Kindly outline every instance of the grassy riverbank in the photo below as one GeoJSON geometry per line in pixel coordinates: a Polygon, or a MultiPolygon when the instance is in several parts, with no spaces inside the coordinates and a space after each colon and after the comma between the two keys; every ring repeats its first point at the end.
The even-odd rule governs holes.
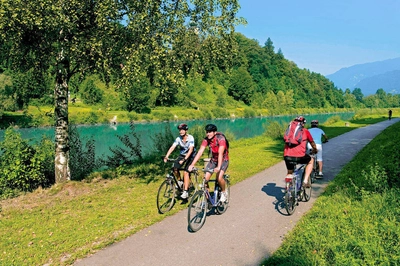
{"type": "MultiPolygon", "coordinates": [[[[71,182],[54,186],[46,190],[39,190],[14,199],[1,201],[0,224],[1,240],[0,247],[0,265],[42,265],[48,263],[55,265],[66,265],[97,250],[122,239],[187,207],[178,203],[171,212],[165,215],[159,215],[155,203],[158,186],[163,179],[163,175],[155,176],[148,175],[156,165],[148,165],[132,169],[124,167],[116,169],[118,179],[93,178],[91,182],[71,182]]],[[[233,185],[273,165],[282,160],[282,141],[261,136],[253,139],[243,139],[230,142],[230,153],[231,161],[229,171],[233,185]],[[244,154],[251,154],[251,156],[241,156],[244,154]]],[[[345,126],[346,121],[334,121],[324,128],[330,137],[338,135],[358,127],[387,119],[379,115],[371,117],[352,121],[345,126]]],[[[104,172],[97,176],[108,176],[104,172]]]]}

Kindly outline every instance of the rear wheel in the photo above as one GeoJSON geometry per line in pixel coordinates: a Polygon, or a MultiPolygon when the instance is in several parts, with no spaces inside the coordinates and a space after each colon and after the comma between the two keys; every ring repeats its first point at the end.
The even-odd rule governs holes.
{"type": "MultiPolygon", "coordinates": [[[[218,214],[222,214],[226,211],[229,206],[230,194],[230,181],[227,179],[225,179],[225,190],[227,194],[226,195],[226,202],[223,203],[219,201],[218,204],[216,208],[216,210],[218,214]]],[[[219,195],[218,200],[219,200],[219,196],[220,197],[219,195]]]]}
{"type": "Polygon", "coordinates": [[[172,180],[167,179],[160,185],[157,196],[157,206],[159,213],[163,214],[171,210],[174,205],[175,201],[175,198],[176,190],[172,180]]]}
{"type": "MultiPolygon", "coordinates": [[[[319,169],[318,171],[319,166],[318,168],[318,162],[314,161],[313,169],[310,175],[310,176],[311,183],[314,183],[316,181],[319,169]]],[[[317,159],[314,158],[314,160],[315,160],[317,159]]]]}
{"type": "Polygon", "coordinates": [[[201,228],[204,224],[206,219],[207,209],[207,200],[205,191],[199,190],[193,196],[190,201],[189,207],[188,210],[188,225],[189,229],[193,232],[196,232],[201,229],[201,228]]]}
{"type": "Polygon", "coordinates": [[[303,189],[303,199],[306,203],[307,202],[310,200],[311,196],[312,186],[308,187],[310,188],[305,187],[301,189],[303,189]]]}
{"type": "Polygon", "coordinates": [[[296,197],[295,193],[294,188],[292,185],[292,183],[287,183],[286,186],[287,189],[286,190],[284,201],[285,205],[285,208],[288,214],[291,215],[294,213],[296,206],[295,197],[296,197]]]}

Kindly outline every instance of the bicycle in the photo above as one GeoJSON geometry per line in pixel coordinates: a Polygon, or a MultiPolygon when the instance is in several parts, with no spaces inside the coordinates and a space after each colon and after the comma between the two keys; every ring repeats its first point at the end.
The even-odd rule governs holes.
{"type": "Polygon", "coordinates": [[[319,170],[319,165],[316,159],[316,158],[315,154],[310,154],[310,156],[314,158],[313,169],[310,175],[311,184],[312,183],[314,183],[318,178],[319,174],[318,176],[319,170]]]}
{"type": "Polygon", "coordinates": [[[312,187],[307,188],[302,185],[302,181],[304,177],[306,164],[298,164],[295,162],[291,162],[296,165],[293,174],[293,178],[285,178],[286,185],[285,190],[284,202],[286,211],[287,211],[288,215],[292,215],[294,212],[299,202],[303,200],[306,202],[310,201],[312,187]]]}
{"type": "MultiPolygon", "coordinates": [[[[310,175],[311,184],[312,182],[313,184],[316,180],[317,179],[322,179],[322,176],[319,175],[319,162],[318,164],[316,155],[311,153],[312,149],[310,149],[309,151],[310,156],[314,158],[313,169],[310,175]]],[[[323,144],[328,142],[328,140],[326,140],[322,142],[323,144]]]]}
{"type": "MultiPolygon", "coordinates": [[[[166,174],[166,178],[160,186],[158,190],[157,197],[157,207],[160,214],[164,214],[172,209],[176,201],[176,197],[177,199],[183,191],[183,182],[180,184],[174,174],[172,165],[170,172],[166,174]]],[[[194,193],[194,192],[198,190],[198,170],[192,172],[190,178],[189,188],[188,192],[190,198],[194,193]]],[[[168,159],[167,161],[173,163],[176,159],[168,159]]],[[[181,168],[182,169],[177,169],[180,171],[185,170],[181,168]]]]}
{"type": "MultiPolygon", "coordinates": [[[[221,189],[217,181],[217,178],[211,179],[207,182],[204,175],[202,185],[201,183],[200,188],[192,197],[189,205],[188,212],[188,227],[192,232],[196,232],[201,229],[205,222],[206,218],[207,212],[213,208],[215,208],[217,214],[224,214],[229,206],[230,190],[230,186],[229,175],[224,174],[225,186],[225,190],[227,193],[227,198],[225,202],[221,202],[220,199],[221,189]],[[214,191],[210,193],[207,186],[210,182],[214,182],[214,191]]],[[[203,169],[203,172],[208,172],[213,173],[213,170],[203,169]]]]}

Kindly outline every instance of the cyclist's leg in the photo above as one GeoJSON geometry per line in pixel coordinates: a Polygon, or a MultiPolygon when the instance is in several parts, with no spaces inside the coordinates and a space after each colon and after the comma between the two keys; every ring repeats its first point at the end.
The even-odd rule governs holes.
{"type": "Polygon", "coordinates": [[[295,159],[295,157],[285,156],[284,159],[286,165],[287,171],[287,175],[289,175],[293,174],[294,170],[295,164],[293,159],[295,159]]]}
{"type": "Polygon", "coordinates": [[[309,184],[309,178],[311,173],[313,169],[314,158],[311,157],[307,154],[298,161],[303,164],[307,164],[305,168],[305,173],[303,182],[306,184],[309,184]]]}
{"type": "Polygon", "coordinates": [[[174,174],[177,179],[177,180],[181,180],[181,176],[179,170],[180,169],[182,168],[182,164],[179,163],[184,159],[184,155],[179,155],[177,159],[175,161],[173,167],[174,174]]]}
{"type": "Polygon", "coordinates": [[[194,158],[195,154],[194,152],[184,164],[184,168],[183,166],[184,172],[184,189],[186,192],[189,188],[190,178],[190,174],[188,170],[188,168],[191,164],[194,158]]]}
{"type": "Polygon", "coordinates": [[[322,146],[323,145],[319,144],[317,146],[318,153],[316,154],[316,158],[318,165],[319,169],[319,173],[316,174],[322,174],[323,161],[323,157],[322,154],[323,156],[322,146]]]}
{"type": "Polygon", "coordinates": [[[226,190],[225,183],[225,179],[223,177],[229,165],[229,161],[223,161],[220,171],[217,173],[218,183],[220,187],[222,192],[225,192],[226,190]]]}

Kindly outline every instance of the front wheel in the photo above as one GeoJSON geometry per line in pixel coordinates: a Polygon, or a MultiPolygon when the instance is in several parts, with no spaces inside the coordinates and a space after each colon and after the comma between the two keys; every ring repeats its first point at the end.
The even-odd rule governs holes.
{"type": "MultiPolygon", "coordinates": [[[[229,207],[230,193],[230,181],[227,179],[225,179],[225,186],[226,196],[226,200],[225,202],[221,202],[219,201],[217,207],[216,206],[216,210],[218,214],[222,214],[226,212],[227,208],[229,207]]],[[[218,201],[219,199],[219,197],[218,196],[218,201]]],[[[222,193],[221,191],[220,193],[222,193]]]]}
{"type": "Polygon", "coordinates": [[[196,232],[201,229],[204,224],[206,219],[207,209],[207,200],[205,191],[199,190],[193,196],[190,201],[189,207],[188,210],[188,225],[189,229],[193,232],[196,232]]]}
{"type": "Polygon", "coordinates": [[[174,205],[175,201],[175,193],[176,195],[175,187],[172,181],[167,179],[160,185],[157,196],[157,207],[160,214],[163,214],[171,210],[174,205]]]}

